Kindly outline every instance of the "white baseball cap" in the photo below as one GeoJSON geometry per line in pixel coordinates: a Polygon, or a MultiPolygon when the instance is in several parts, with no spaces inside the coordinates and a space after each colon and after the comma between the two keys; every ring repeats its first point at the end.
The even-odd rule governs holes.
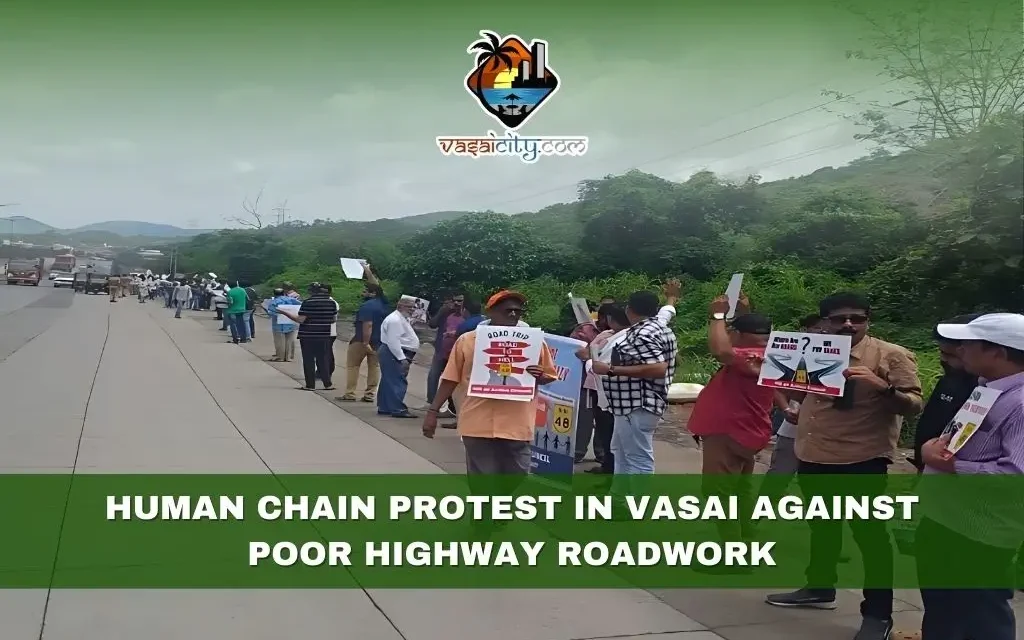
{"type": "Polygon", "coordinates": [[[1012,313],[994,313],[981,316],[966,324],[939,324],[936,329],[937,333],[942,337],[950,340],[965,341],[985,341],[1024,352],[1024,315],[1012,313]]]}

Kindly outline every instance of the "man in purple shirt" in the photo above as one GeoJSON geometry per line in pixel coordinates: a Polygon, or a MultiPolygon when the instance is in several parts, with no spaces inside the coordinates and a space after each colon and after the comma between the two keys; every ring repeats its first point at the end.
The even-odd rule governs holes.
{"type": "MultiPolygon", "coordinates": [[[[1021,513],[1019,495],[959,495],[948,485],[944,496],[928,495],[928,485],[923,483],[921,501],[922,520],[917,531],[917,567],[925,611],[922,626],[922,640],[1014,640],[1016,624],[1010,602],[1014,590],[1007,588],[942,589],[926,588],[952,575],[979,585],[991,585],[993,580],[1008,581],[1014,557],[1024,541],[1024,517],[1021,513]]],[[[944,454],[949,435],[931,439],[921,447],[925,474],[1024,474],[1024,315],[1008,313],[986,314],[964,325],[939,324],[936,332],[944,339],[961,341],[960,356],[966,369],[980,378],[979,384],[1001,392],[971,438],[952,457],[944,454]]]]}

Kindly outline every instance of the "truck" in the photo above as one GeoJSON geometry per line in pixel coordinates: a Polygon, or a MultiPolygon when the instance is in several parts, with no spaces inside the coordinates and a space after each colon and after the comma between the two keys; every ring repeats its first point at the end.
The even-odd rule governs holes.
{"type": "Polygon", "coordinates": [[[11,285],[16,284],[28,284],[34,286],[38,286],[43,274],[44,264],[44,260],[40,258],[38,259],[11,259],[8,264],[6,278],[7,284],[11,285]]]}
{"type": "Polygon", "coordinates": [[[90,259],[85,266],[76,271],[72,285],[75,291],[91,294],[109,293],[108,284],[108,279],[112,274],[114,265],[112,261],[97,259],[90,259]]]}
{"type": "Polygon", "coordinates": [[[74,274],[76,263],[76,258],[73,254],[57,255],[50,269],[52,275],[53,273],[74,274]]]}

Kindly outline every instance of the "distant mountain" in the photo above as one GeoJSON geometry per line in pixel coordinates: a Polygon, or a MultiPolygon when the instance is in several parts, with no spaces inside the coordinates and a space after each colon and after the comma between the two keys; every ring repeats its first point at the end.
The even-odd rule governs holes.
{"type": "Polygon", "coordinates": [[[188,237],[208,232],[211,230],[199,229],[184,229],[172,225],[135,221],[106,221],[82,226],[77,228],[65,230],[69,233],[75,233],[93,231],[111,233],[126,237],[138,236],[155,237],[188,237]]]}
{"type": "Polygon", "coordinates": [[[54,227],[25,216],[14,215],[0,218],[0,236],[15,235],[32,235],[43,234],[52,231],[57,231],[54,227]]]}

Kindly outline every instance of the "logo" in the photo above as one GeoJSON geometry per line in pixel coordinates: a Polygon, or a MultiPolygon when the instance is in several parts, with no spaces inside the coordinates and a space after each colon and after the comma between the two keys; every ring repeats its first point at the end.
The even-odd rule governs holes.
{"type": "Polygon", "coordinates": [[[586,152],[589,142],[586,136],[525,136],[517,132],[558,92],[561,82],[549,63],[549,42],[535,38],[528,43],[517,35],[499,36],[495,31],[480,31],[481,38],[469,45],[466,52],[474,57],[474,64],[464,79],[463,86],[483,110],[505,129],[503,136],[489,130],[484,136],[439,136],[436,140],[442,154],[474,157],[515,155],[530,164],[542,156],[579,156],[586,152]]]}

